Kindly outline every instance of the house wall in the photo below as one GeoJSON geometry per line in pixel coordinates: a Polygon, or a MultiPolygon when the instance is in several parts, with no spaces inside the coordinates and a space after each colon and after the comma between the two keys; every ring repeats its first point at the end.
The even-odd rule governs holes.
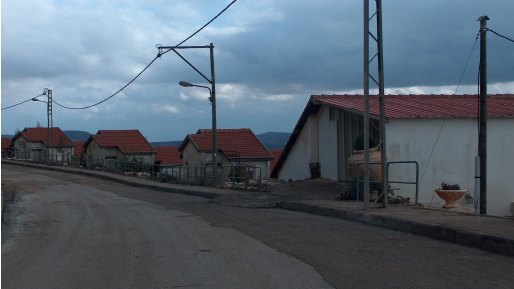
{"type": "Polygon", "coordinates": [[[296,180],[303,180],[311,177],[309,167],[309,163],[318,162],[318,121],[316,115],[309,117],[304,126],[281,168],[278,174],[278,179],[289,180],[289,179],[296,180]]]}
{"type": "MultiPolygon", "coordinates": [[[[443,119],[392,119],[386,126],[387,147],[388,161],[417,160],[420,167],[420,173],[419,202],[427,204],[432,201],[432,206],[441,206],[445,202],[434,193],[434,189],[439,188],[441,182],[456,183],[474,195],[474,185],[475,157],[478,151],[477,119],[446,119],[442,130],[443,119]],[[441,133],[434,149],[434,145],[441,129],[441,133]]],[[[487,214],[501,216],[512,215],[511,204],[514,200],[514,180],[512,176],[514,165],[514,154],[510,153],[514,150],[514,118],[489,118],[488,123],[488,135],[487,152],[488,156],[487,181],[487,214]]],[[[389,181],[415,181],[415,165],[391,165],[389,173],[389,181]]],[[[415,192],[415,185],[390,184],[401,189],[395,193],[403,196],[411,197],[414,202],[415,192]]],[[[462,206],[470,206],[463,198],[457,202],[462,206]]]]}
{"type": "Polygon", "coordinates": [[[338,166],[337,131],[338,109],[328,107],[328,106],[323,105],[318,113],[319,135],[319,157],[321,178],[327,178],[333,180],[338,180],[338,166]]]}
{"type": "Polygon", "coordinates": [[[195,166],[204,165],[205,160],[204,158],[205,154],[198,151],[196,147],[191,143],[193,142],[188,142],[186,146],[184,148],[182,154],[183,152],[183,165],[186,166],[195,166]]]}

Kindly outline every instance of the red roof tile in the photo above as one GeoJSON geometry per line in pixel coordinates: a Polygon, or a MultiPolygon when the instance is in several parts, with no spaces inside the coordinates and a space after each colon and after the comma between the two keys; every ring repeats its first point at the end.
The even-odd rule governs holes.
{"type": "Polygon", "coordinates": [[[99,143],[101,147],[116,147],[120,149],[123,153],[130,152],[156,152],[154,148],[151,145],[137,129],[135,130],[99,130],[97,134],[93,135],[85,142],[86,147],[93,138],[99,143]]]}
{"type": "Polygon", "coordinates": [[[269,151],[273,154],[274,158],[275,159],[270,162],[270,172],[273,171],[273,170],[278,162],[279,159],[283,151],[283,149],[270,149],[269,151]]]}
{"type": "MultiPolygon", "coordinates": [[[[233,158],[264,158],[271,159],[272,155],[250,129],[246,128],[247,129],[217,129],[217,148],[233,158]]],[[[199,151],[212,151],[212,142],[213,138],[211,129],[201,129],[195,134],[189,134],[179,148],[181,152],[188,141],[192,141],[199,151]]]]}
{"type": "Polygon", "coordinates": [[[80,156],[82,152],[84,149],[84,147],[83,147],[86,142],[87,141],[74,141],[76,145],[75,149],[74,150],[74,155],[76,156],[80,156]]]}
{"type": "Polygon", "coordinates": [[[161,166],[162,165],[182,165],[183,163],[183,159],[179,157],[181,153],[178,151],[179,146],[156,146],[154,147],[157,152],[158,153],[154,156],[155,161],[161,160],[162,162],[161,166]]]}
{"type": "MultiPolygon", "coordinates": [[[[18,134],[13,138],[13,141],[22,135],[30,142],[42,142],[48,146],[47,142],[48,140],[48,128],[26,128],[18,134]]],[[[75,143],[65,135],[59,127],[53,127],[51,131],[52,137],[50,142],[50,146],[57,146],[61,138],[64,140],[64,145],[68,147],[75,147],[75,143]]]]}
{"type": "MultiPolygon", "coordinates": [[[[426,118],[449,117],[476,117],[478,112],[478,107],[479,99],[477,95],[386,95],[385,100],[386,118],[426,118]]],[[[364,112],[363,95],[313,95],[310,100],[318,100],[322,103],[341,108],[364,112]]],[[[498,94],[496,95],[488,95],[487,112],[488,116],[497,117],[514,117],[514,95],[510,94],[498,94]]],[[[377,102],[373,107],[370,107],[370,114],[379,116],[379,106],[377,102]]],[[[373,103],[376,96],[370,96],[370,104],[373,103]]]]}
{"type": "Polygon", "coordinates": [[[8,138],[1,138],[1,149],[3,150],[8,148],[11,143],[10,139],[8,138]]]}

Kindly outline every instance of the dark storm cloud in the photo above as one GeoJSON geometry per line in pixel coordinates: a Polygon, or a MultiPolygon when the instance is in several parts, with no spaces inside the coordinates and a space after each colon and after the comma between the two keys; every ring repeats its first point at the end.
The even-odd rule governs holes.
{"type": "MultiPolygon", "coordinates": [[[[275,1],[238,1],[218,19],[185,44],[204,45],[214,42],[218,103],[219,127],[250,127],[257,133],[268,131],[291,131],[310,94],[339,93],[361,90],[363,81],[363,24],[362,1],[275,1]]],[[[105,99],[125,85],[153,60],[157,53],[156,44],[175,45],[195,31],[225,7],[230,1],[74,1],[2,1],[2,108],[40,94],[46,86],[54,90],[54,100],[68,106],[86,106],[105,99]]],[[[478,17],[485,14],[491,18],[487,27],[514,39],[514,28],[511,18],[514,7],[513,1],[397,1],[383,1],[384,56],[386,88],[404,92],[430,93],[436,91],[452,93],[460,77],[479,28],[478,17]]],[[[64,129],[81,129],[94,132],[100,129],[138,128],[152,140],[180,139],[188,133],[210,126],[210,107],[206,90],[179,87],[180,80],[204,85],[208,83],[175,54],[171,51],[158,60],[129,87],[110,100],[89,110],[77,111],[55,108],[56,123],[64,129]],[[160,126],[155,126],[155,119],[159,120],[160,126]]],[[[511,67],[514,62],[514,44],[488,32],[488,75],[490,83],[502,82],[506,84],[491,87],[494,92],[513,92],[514,73],[511,67]]],[[[2,111],[2,129],[8,132],[46,120],[44,105],[30,103],[17,110],[2,111]]],[[[178,51],[210,78],[209,51],[204,49],[178,51]]],[[[470,85],[476,85],[479,47],[477,43],[463,80],[468,94],[477,90],[470,85]]]]}

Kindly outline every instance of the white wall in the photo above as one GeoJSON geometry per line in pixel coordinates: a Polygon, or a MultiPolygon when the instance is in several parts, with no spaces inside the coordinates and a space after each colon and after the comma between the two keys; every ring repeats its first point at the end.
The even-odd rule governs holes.
{"type": "MultiPolygon", "coordinates": [[[[392,119],[386,126],[387,148],[388,161],[397,161],[414,160],[418,161],[420,167],[419,178],[420,176],[419,202],[427,204],[431,202],[436,207],[445,203],[434,193],[434,189],[439,188],[441,182],[456,183],[470,192],[472,197],[474,193],[474,160],[478,152],[478,125],[476,119],[447,119],[442,129],[443,119],[392,119]],[[434,145],[441,129],[441,133],[436,146],[434,145]]],[[[501,119],[489,119],[488,126],[488,186],[487,213],[491,215],[511,215],[510,203],[514,201],[514,155],[512,151],[514,147],[514,119],[503,118],[501,119]]],[[[410,181],[415,180],[415,165],[391,165],[389,181],[410,181]]],[[[402,196],[411,197],[414,202],[415,190],[414,185],[408,185],[390,184],[401,189],[395,193],[402,196]]],[[[465,203],[465,197],[457,203],[462,206],[472,206],[465,203]]]]}
{"type": "Polygon", "coordinates": [[[330,121],[330,110],[328,106],[323,106],[318,113],[319,135],[319,157],[321,178],[326,178],[338,181],[338,172],[337,139],[337,119],[330,121]]]}
{"type": "Polygon", "coordinates": [[[311,177],[309,167],[309,163],[314,162],[318,162],[318,122],[316,116],[309,117],[304,126],[285,161],[282,166],[278,174],[278,179],[289,180],[289,179],[296,180],[303,180],[311,177]]]}

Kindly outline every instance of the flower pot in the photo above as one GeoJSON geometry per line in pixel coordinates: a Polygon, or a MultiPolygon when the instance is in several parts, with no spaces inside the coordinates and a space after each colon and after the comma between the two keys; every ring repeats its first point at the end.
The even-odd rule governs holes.
{"type": "MultiPolygon", "coordinates": [[[[357,167],[359,163],[364,163],[364,150],[356,150],[348,160],[347,164],[348,172],[351,177],[357,177],[357,167]]],[[[381,181],[382,177],[382,173],[381,164],[370,164],[370,178],[377,181],[381,181]]],[[[381,162],[381,152],[376,149],[370,149],[371,154],[369,158],[369,163],[376,162],[381,162]]],[[[364,175],[365,169],[365,164],[360,164],[359,169],[359,173],[361,176],[364,175]]]]}
{"type": "Polygon", "coordinates": [[[459,199],[463,197],[467,190],[435,190],[435,191],[441,199],[445,200],[446,204],[441,207],[446,208],[458,208],[461,207],[455,203],[459,200],[459,199]]]}

